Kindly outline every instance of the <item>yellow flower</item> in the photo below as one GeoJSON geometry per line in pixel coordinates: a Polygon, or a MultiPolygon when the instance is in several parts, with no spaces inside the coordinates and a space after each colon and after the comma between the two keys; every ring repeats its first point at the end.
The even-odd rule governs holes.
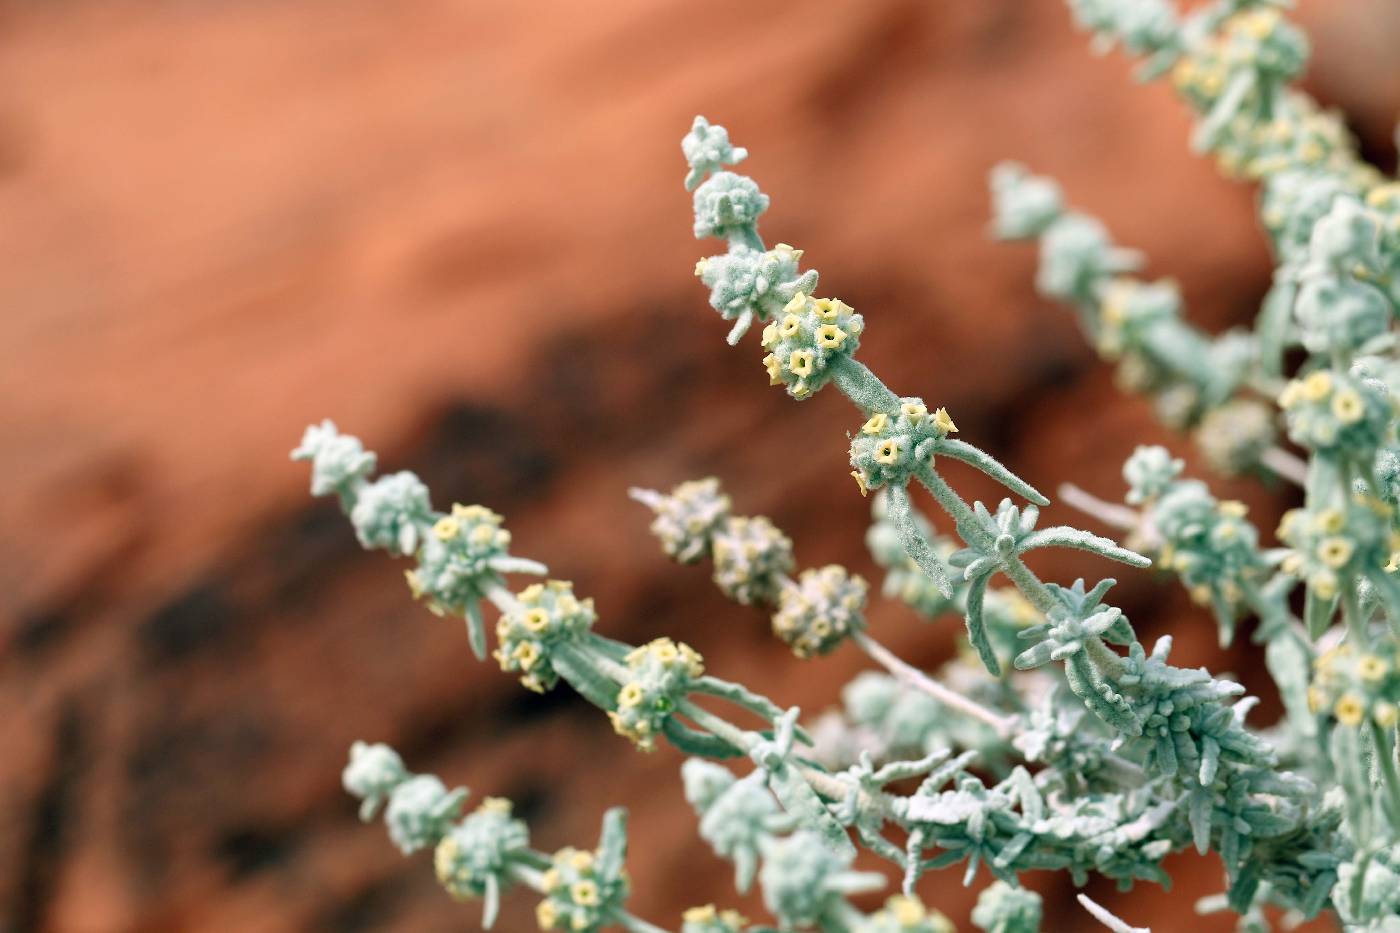
{"type": "Polygon", "coordinates": [[[1325,539],[1320,543],[1317,549],[1317,555],[1324,564],[1334,569],[1340,568],[1348,562],[1354,552],[1354,546],[1351,541],[1345,538],[1333,536],[1325,539]]]}
{"type": "Polygon", "coordinates": [[[552,929],[556,924],[558,918],[557,911],[553,903],[549,899],[541,902],[537,905],[536,912],[536,917],[539,927],[544,930],[552,929]]]}
{"type": "Polygon", "coordinates": [[[788,244],[784,243],[777,243],[769,253],[785,253],[794,261],[800,260],[804,253],[804,250],[795,248],[788,244]]]}
{"type": "Polygon", "coordinates": [[[1242,502],[1235,500],[1227,500],[1219,503],[1218,509],[1221,514],[1227,517],[1238,518],[1242,518],[1248,513],[1248,507],[1242,502]]]}
{"type": "Polygon", "coordinates": [[[803,377],[811,375],[813,369],[814,355],[812,351],[806,350],[800,350],[791,352],[788,364],[788,368],[793,374],[803,377]]]}
{"type": "Polygon", "coordinates": [[[405,578],[414,599],[420,598],[423,594],[424,590],[420,576],[415,570],[405,570],[405,578]]]}
{"type": "Polygon", "coordinates": [[[509,799],[497,797],[486,797],[478,807],[478,812],[501,814],[508,815],[512,812],[513,804],[509,799]]]}
{"type": "Polygon", "coordinates": [[[582,880],[572,885],[570,891],[571,899],[576,903],[587,907],[596,906],[599,902],[599,894],[597,884],[591,880],[582,880]]]}
{"type": "Polygon", "coordinates": [[[1280,407],[1286,410],[1295,406],[1302,398],[1302,387],[1301,382],[1297,380],[1293,380],[1287,384],[1278,397],[1277,401],[1280,407]]]}
{"type": "Polygon", "coordinates": [[[899,443],[894,439],[887,439],[881,443],[877,449],[875,459],[880,463],[888,465],[893,464],[898,462],[901,453],[899,443]]]}
{"type": "Polygon", "coordinates": [[[877,413],[867,420],[862,427],[862,433],[873,435],[879,434],[885,430],[888,422],[888,416],[884,413],[877,413]]]}
{"type": "Polygon", "coordinates": [[[1336,576],[1330,572],[1324,571],[1312,575],[1309,579],[1308,584],[1314,595],[1322,599],[1333,599],[1338,593],[1338,582],[1336,576]]]}
{"type": "Polygon", "coordinates": [[[683,912],[683,921],[688,924],[697,924],[706,923],[715,920],[718,915],[716,909],[713,904],[689,908],[683,912]]]}
{"type": "Polygon", "coordinates": [[[522,625],[531,632],[538,634],[549,628],[551,615],[545,610],[540,608],[534,608],[527,611],[522,618],[522,625]]]}
{"type": "Polygon", "coordinates": [[[816,337],[819,345],[828,349],[836,349],[841,347],[847,339],[847,334],[837,326],[830,324],[826,324],[817,329],[816,337]]]}
{"type": "Polygon", "coordinates": [[[533,642],[522,642],[513,650],[512,655],[519,663],[522,669],[528,671],[539,660],[539,650],[533,642]]]}
{"type": "Polygon", "coordinates": [[[499,535],[506,533],[487,524],[480,524],[475,526],[469,534],[468,538],[471,544],[478,546],[487,546],[496,543],[499,535]]]}
{"type": "Polygon", "coordinates": [[[934,417],[934,424],[942,431],[946,434],[953,433],[957,433],[958,429],[949,414],[946,408],[941,407],[936,410],[934,417]]]}
{"type": "Polygon", "coordinates": [[[1375,722],[1383,728],[1392,728],[1400,719],[1400,712],[1394,704],[1387,701],[1380,701],[1373,705],[1372,716],[1375,722]]]}
{"type": "Polygon", "coordinates": [[[780,376],[781,366],[777,358],[774,354],[770,353],[763,358],[762,362],[767,371],[770,378],[770,385],[775,385],[780,384],[781,380],[780,376]]]}
{"type": "Polygon", "coordinates": [[[1307,697],[1309,710],[1314,713],[1320,712],[1323,708],[1325,704],[1326,698],[1325,694],[1319,687],[1310,685],[1307,690],[1307,697]]]}
{"type": "Polygon", "coordinates": [[[629,708],[634,707],[640,704],[644,697],[644,693],[640,684],[636,682],[629,682],[622,687],[617,698],[618,705],[623,708],[629,708]]]}
{"type": "Polygon", "coordinates": [[[436,522],[433,527],[433,533],[440,541],[449,541],[456,537],[460,531],[460,525],[456,519],[449,517],[443,517],[436,522]]]}
{"type": "Polygon", "coordinates": [[[868,495],[869,489],[865,475],[863,472],[854,469],[850,474],[856,481],[863,497],[868,495]]]}
{"type": "Polygon", "coordinates": [[[928,914],[921,903],[913,897],[897,896],[889,899],[886,907],[897,923],[903,926],[912,926],[924,920],[928,914]]]}
{"type": "Polygon", "coordinates": [[[1358,659],[1357,666],[1358,675],[1364,680],[1374,682],[1384,679],[1389,670],[1389,665],[1381,658],[1367,654],[1358,659]]]}
{"type": "Polygon", "coordinates": [[[1335,535],[1341,532],[1345,524],[1345,516],[1339,509],[1327,509],[1317,514],[1315,525],[1317,530],[1330,535],[1335,535]]]}
{"type": "Polygon", "coordinates": [[[1325,371],[1318,371],[1311,374],[1303,380],[1301,392],[1304,398],[1309,401],[1318,402],[1328,397],[1332,393],[1333,383],[1331,375],[1325,371]]]}
{"type": "Polygon", "coordinates": [[[777,326],[775,323],[769,323],[764,328],[761,335],[761,346],[766,349],[771,349],[776,345],[779,340],[777,326]]]}
{"type": "Polygon", "coordinates": [[[708,264],[708,259],[702,258],[696,262],[694,269],[694,275],[698,277],[702,276],[704,273],[708,264]]]}
{"type": "Polygon", "coordinates": [[[1365,412],[1364,404],[1359,394],[1351,389],[1345,389],[1335,394],[1332,400],[1331,409],[1334,416],[1344,424],[1354,424],[1362,418],[1365,412]]]}
{"type": "Polygon", "coordinates": [[[791,337],[799,333],[801,326],[801,320],[797,315],[791,314],[786,314],[782,321],[778,331],[782,337],[791,337]]]}
{"type": "Polygon", "coordinates": [[[1361,700],[1353,694],[1346,693],[1335,704],[1333,712],[1340,723],[1349,726],[1357,726],[1362,720],[1366,711],[1361,700]]]}
{"type": "Polygon", "coordinates": [[[1246,35],[1257,40],[1262,40],[1268,37],[1277,26],[1278,18],[1276,11],[1260,9],[1237,15],[1234,20],[1240,30],[1246,35]]]}
{"type": "Polygon", "coordinates": [[[1380,209],[1390,206],[1400,206],[1400,181],[1377,186],[1369,191],[1366,196],[1366,203],[1371,207],[1380,209]]]}
{"type": "Polygon", "coordinates": [[[906,402],[901,405],[901,414],[912,422],[918,423],[923,421],[928,415],[928,410],[924,404],[916,402],[906,402]]]}

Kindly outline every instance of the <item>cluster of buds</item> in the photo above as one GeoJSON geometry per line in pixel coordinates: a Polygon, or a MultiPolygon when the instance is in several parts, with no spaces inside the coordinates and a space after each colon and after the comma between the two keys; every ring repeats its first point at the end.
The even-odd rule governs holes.
{"type": "Polygon", "coordinates": [[[1103,284],[1117,274],[1133,271],[1141,263],[1137,253],[1116,248],[1103,224],[1092,217],[1072,212],[1063,215],[1044,231],[1040,241],[1040,257],[1036,280],[1037,290],[1047,298],[1081,304],[1093,304],[1103,284]]]}
{"type": "Polygon", "coordinates": [[[838,364],[852,356],[858,347],[864,318],[839,299],[817,299],[799,291],[784,307],[779,318],[764,327],[761,346],[768,352],[763,361],[772,385],[784,385],[791,396],[797,399],[807,399],[831,379],[838,364]]]}
{"type": "Polygon", "coordinates": [[[1384,729],[1390,729],[1400,721],[1400,651],[1394,639],[1386,638],[1383,649],[1367,650],[1345,643],[1332,648],[1318,656],[1314,663],[1314,679],[1308,690],[1309,705],[1315,712],[1331,714],[1341,725],[1356,727],[1369,720],[1384,729]]]}
{"type": "Polygon", "coordinates": [[[1368,460],[1389,435],[1393,413],[1392,399],[1384,385],[1374,380],[1318,369],[1303,378],[1292,380],[1280,395],[1279,404],[1284,410],[1288,434],[1291,440],[1315,453],[1368,460]]]}
{"type": "Polygon", "coordinates": [[[432,524],[434,515],[426,485],[412,472],[402,471],[380,477],[359,489],[349,515],[361,546],[367,549],[384,549],[396,555],[405,556],[414,554],[424,539],[426,529],[432,524]]]}
{"type": "Polygon", "coordinates": [[[643,751],[654,750],[656,736],[690,690],[695,679],[703,676],[704,670],[701,656],[686,644],[673,642],[670,638],[659,638],[631,651],[625,658],[630,677],[617,693],[615,710],[608,713],[615,731],[631,740],[643,751]]]}
{"type": "Polygon", "coordinates": [[[1245,398],[1237,398],[1211,409],[1202,417],[1193,434],[1198,449],[1211,468],[1227,475],[1241,474],[1257,466],[1265,452],[1275,445],[1277,434],[1272,407],[1256,400],[1245,398]]]}
{"type": "Polygon", "coordinates": [[[938,442],[958,430],[945,408],[931,412],[921,399],[913,397],[900,398],[898,410],[891,412],[878,412],[871,415],[851,442],[850,451],[852,474],[863,494],[888,484],[905,485],[917,469],[932,462],[938,442]]]}
{"type": "Polygon", "coordinates": [[[693,192],[694,220],[694,234],[696,238],[717,237],[721,238],[740,237],[753,230],[760,215],[767,210],[770,200],[751,178],[726,171],[720,171],[713,174],[693,192]]]}
{"type": "Polygon", "coordinates": [[[835,919],[832,915],[845,895],[876,889],[884,885],[885,878],[879,874],[851,872],[849,868],[854,853],[840,854],[824,843],[822,837],[813,831],[803,830],[789,836],[772,840],[765,846],[763,865],[759,875],[765,906],[786,928],[801,928],[816,925],[825,927],[835,919]]]}
{"type": "Polygon", "coordinates": [[[1151,347],[1150,331],[1157,326],[1180,318],[1182,307],[1180,292],[1172,280],[1149,283],[1132,277],[1118,277],[1104,287],[1100,307],[1097,349],[1106,359],[1117,359],[1127,352],[1142,354],[1151,347]]]}
{"type": "Polygon", "coordinates": [[[470,814],[448,830],[438,843],[434,853],[434,869],[439,881],[452,897],[459,900],[487,897],[493,887],[498,893],[510,884],[509,867],[529,849],[529,834],[526,824],[512,815],[512,803],[508,799],[488,797],[470,814]]]}
{"type": "Polygon", "coordinates": [[[828,653],[851,635],[865,627],[863,612],[869,587],[862,577],[851,574],[840,565],[828,565],[819,569],[810,569],[803,572],[797,582],[786,581],[779,598],[779,607],[772,620],[773,631],[802,659],[828,653]]]}
{"type": "Polygon", "coordinates": [[[575,933],[593,933],[612,921],[612,915],[626,899],[630,885],[625,870],[609,871],[594,852],[567,847],[553,854],[550,868],[543,874],[543,891],[546,897],[537,905],[536,918],[541,930],[558,929],[575,933]]]}
{"type": "Polygon", "coordinates": [[[818,273],[814,270],[798,271],[802,251],[785,244],[779,244],[773,249],[762,251],[746,247],[737,247],[726,253],[700,260],[695,267],[695,273],[710,290],[710,304],[724,319],[736,322],[728,338],[731,344],[736,343],[754,322],[765,323],[777,317],[798,293],[811,294],[818,284],[818,273]]]}
{"type": "Polygon", "coordinates": [[[536,692],[544,692],[557,684],[559,677],[552,660],[552,654],[565,644],[574,641],[590,630],[597,618],[591,597],[580,600],[573,595],[571,583],[552,580],[544,584],[533,584],[518,594],[517,604],[497,622],[498,649],[493,654],[504,671],[521,673],[521,684],[536,692]]]}
{"type": "Polygon", "coordinates": [[[792,541],[765,517],[734,516],[727,519],[712,535],[711,542],[715,583],[725,595],[743,605],[770,605],[777,601],[783,578],[794,569],[792,541]]]}
{"type": "Polygon", "coordinates": [[[631,489],[630,496],[651,508],[655,515],[649,530],[660,540],[664,552],[679,563],[690,564],[699,561],[709,553],[711,536],[729,519],[731,500],[721,489],[718,479],[710,477],[683,482],[668,494],[642,489],[631,489]]]}
{"type": "Polygon", "coordinates": [[[407,771],[397,753],[387,745],[356,742],[351,749],[350,760],[342,774],[342,783],[346,790],[362,800],[360,815],[362,820],[372,820],[381,804],[386,801],[385,820],[390,837],[403,853],[408,854],[436,844],[459,813],[468,793],[465,788],[449,789],[434,775],[414,775],[407,771]]]}
{"type": "Polygon", "coordinates": [[[1218,31],[1196,44],[1173,68],[1172,78],[1177,91],[1206,117],[1198,128],[1194,145],[1203,150],[1217,149],[1228,137],[1228,130],[1242,117],[1255,122],[1271,120],[1282,86],[1300,73],[1309,51],[1304,35],[1272,9],[1244,10],[1225,20],[1218,31]]]}
{"type": "Polygon", "coordinates": [[[888,899],[882,908],[864,920],[858,928],[859,933],[955,933],[955,927],[941,912],[927,909],[917,898],[901,895],[897,895],[888,899]]]}
{"type": "Polygon", "coordinates": [[[312,461],[311,493],[316,497],[336,493],[347,506],[352,503],[355,492],[376,469],[377,457],[373,452],[366,451],[358,437],[341,434],[334,423],[328,419],[317,425],[307,426],[301,443],[290,455],[294,461],[312,461]]]}
{"type": "Polygon", "coordinates": [[[483,598],[485,583],[498,579],[496,567],[506,555],[511,536],[502,526],[503,517],[484,506],[454,504],[450,514],[437,519],[419,552],[419,567],[404,574],[415,598],[427,597],[429,608],[437,614],[448,612],[461,615],[483,598]]]}

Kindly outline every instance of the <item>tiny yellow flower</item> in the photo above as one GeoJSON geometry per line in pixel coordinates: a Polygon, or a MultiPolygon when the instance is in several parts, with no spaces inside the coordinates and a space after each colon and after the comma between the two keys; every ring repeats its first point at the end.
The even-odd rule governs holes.
{"type": "Polygon", "coordinates": [[[804,377],[812,374],[814,358],[813,352],[808,350],[800,350],[791,352],[788,364],[788,369],[797,376],[804,377]]]}
{"type": "Polygon", "coordinates": [[[1318,713],[1324,708],[1326,700],[1325,694],[1318,686],[1309,686],[1307,692],[1307,697],[1309,710],[1314,713],[1318,713]]]}
{"type": "Polygon", "coordinates": [[[1226,500],[1219,503],[1218,509],[1221,514],[1227,517],[1238,518],[1242,518],[1248,513],[1248,507],[1243,503],[1237,500],[1226,500]]]}
{"type": "Polygon", "coordinates": [[[539,651],[533,642],[522,642],[513,650],[512,655],[519,663],[522,670],[529,671],[539,659],[539,651]]]}
{"type": "Polygon", "coordinates": [[[1314,595],[1322,599],[1333,599],[1338,593],[1338,582],[1336,576],[1330,572],[1323,571],[1312,575],[1309,579],[1308,584],[1314,595]]]}
{"type": "Polygon", "coordinates": [[[832,324],[825,324],[817,329],[816,336],[819,345],[827,349],[839,349],[847,339],[847,334],[838,327],[832,324]]]}
{"type": "Polygon", "coordinates": [[[1373,706],[1372,713],[1374,721],[1383,728],[1392,728],[1400,719],[1400,712],[1394,704],[1387,701],[1379,701],[1373,706]]]}
{"type": "Polygon", "coordinates": [[[1315,526],[1319,532],[1331,535],[1335,535],[1341,532],[1345,524],[1345,516],[1339,509],[1325,509],[1317,515],[1315,526]]]}
{"type": "Polygon", "coordinates": [[[1332,393],[1333,383],[1331,375],[1325,371],[1318,371],[1311,374],[1302,381],[1302,395],[1307,401],[1318,402],[1326,398],[1332,393]]]}
{"type": "Polygon", "coordinates": [[[505,532],[486,524],[480,524],[475,526],[469,534],[468,539],[470,543],[476,546],[488,546],[496,543],[498,536],[505,532]]]}
{"type": "Polygon", "coordinates": [[[946,408],[941,407],[936,410],[934,417],[934,422],[937,427],[946,434],[957,433],[958,429],[953,421],[946,408]]]}
{"type": "Polygon", "coordinates": [[[703,275],[708,265],[708,259],[702,258],[696,262],[694,269],[695,276],[699,277],[703,275]]]}
{"type": "Polygon", "coordinates": [[[1364,681],[1375,682],[1384,678],[1389,670],[1389,665],[1381,658],[1367,654],[1358,659],[1357,666],[1357,673],[1364,681]]]}
{"type": "Polygon", "coordinates": [[[854,469],[850,474],[855,480],[860,490],[863,497],[868,495],[869,489],[867,479],[864,473],[854,469]]]}
{"type": "Polygon", "coordinates": [[[801,292],[797,292],[784,308],[784,312],[788,314],[798,314],[806,310],[807,304],[807,296],[801,292]]]}
{"type": "Polygon", "coordinates": [[[553,903],[546,899],[538,904],[536,910],[536,919],[539,926],[542,930],[549,930],[554,928],[558,919],[557,911],[553,903]]]}
{"type": "Polygon", "coordinates": [[[596,906],[599,902],[599,894],[597,884],[591,880],[582,880],[572,885],[570,891],[571,899],[576,903],[586,907],[596,906]]]}
{"type": "Polygon", "coordinates": [[[1333,711],[1338,721],[1344,725],[1351,726],[1359,725],[1365,715],[1365,707],[1361,700],[1353,694],[1347,693],[1340,698],[1335,705],[1333,711]]]}
{"type": "Polygon", "coordinates": [[[901,405],[901,414],[914,423],[921,423],[928,415],[928,409],[923,403],[907,402],[901,405]]]}
{"type": "Polygon", "coordinates": [[[1303,394],[1301,381],[1294,380],[1289,382],[1281,392],[1277,400],[1278,404],[1282,409],[1287,410],[1293,408],[1298,402],[1302,400],[1303,394]]]}
{"type": "Polygon", "coordinates": [[[689,908],[683,912],[683,922],[697,924],[709,922],[717,919],[718,914],[713,904],[689,908]]]}
{"type": "Polygon", "coordinates": [[[629,682],[622,687],[617,698],[618,705],[623,708],[630,708],[639,705],[642,701],[644,697],[644,692],[640,684],[636,682],[629,682]]]}
{"type": "Polygon", "coordinates": [[[897,896],[890,899],[886,906],[897,923],[903,926],[912,926],[923,921],[928,914],[922,904],[914,898],[902,896],[897,896]]]}
{"type": "Polygon", "coordinates": [[[433,527],[433,533],[440,541],[449,541],[456,537],[460,531],[460,525],[458,521],[451,517],[443,517],[436,522],[433,527]]]}
{"type": "Polygon", "coordinates": [[[534,608],[526,611],[522,618],[522,625],[532,633],[539,634],[549,628],[551,618],[549,612],[540,608],[534,608]]]}
{"type": "Polygon", "coordinates": [[[796,315],[792,314],[788,314],[782,319],[779,329],[779,334],[783,337],[791,337],[799,333],[801,326],[801,319],[796,315]]]}
{"type": "Polygon", "coordinates": [[[781,365],[774,354],[770,353],[764,357],[762,362],[767,371],[770,378],[770,385],[776,385],[781,383],[780,373],[781,371],[781,365]]]}
{"type": "Polygon", "coordinates": [[[862,433],[870,435],[875,435],[879,434],[885,430],[888,423],[888,416],[884,413],[877,413],[867,420],[862,427],[862,433]]]}
{"type": "Polygon", "coordinates": [[[560,876],[557,868],[549,868],[542,876],[542,886],[546,894],[550,893],[556,889],[560,882],[560,876]]]}
{"type": "Polygon", "coordinates": [[[1345,538],[1333,536],[1325,539],[1318,546],[1317,553],[1320,560],[1326,565],[1334,569],[1344,566],[1350,559],[1354,551],[1354,546],[1351,541],[1345,538]]]}
{"type": "Polygon", "coordinates": [[[649,646],[652,655],[663,664],[669,664],[675,661],[679,656],[679,651],[676,645],[668,638],[662,638],[653,641],[649,646]]]}
{"type": "Polygon", "coordinates": [[[478,812],[501,814],[508,815],[512,812],[513,804],[509,799],[497,797],[485,797],[478,808],[478,812]]]}
{"type": "Polygon", "coordinates": [[[882,442],[877,449],[875,458],[879,463],[888,465],[897,463],[901,454],[899,442],[892,438],[882,442]]]}
{"type": "Polygon", "coordinates": [[[778,243],[769,253],[785,253],[794,261],[800,260],[804,253],[804,250],[795,248],[788,244],[784,243],[778,243]]]}
{"type": "Polygon", "coordinates": [[[772,349],[777,343],[779,339],[777,325],[771,322],[764,327],[761,336],[761,346],[766,349],[772,349]]]}
{"type": "Polygon", "coordinates": [[[406,570],[404,576],[414,599],[420,599],[424,591],[420,575],[415,570],[406,570]]]}
{"type": "Polygon", "coordinates": [[[1351,389],[1345,389],[1335,394],[1332,400],[1331,410],[1334,416],[1344,424],[1354,424],[1364,416],[1365,410],[1363,401],[1358,393],[1351,389]]]}

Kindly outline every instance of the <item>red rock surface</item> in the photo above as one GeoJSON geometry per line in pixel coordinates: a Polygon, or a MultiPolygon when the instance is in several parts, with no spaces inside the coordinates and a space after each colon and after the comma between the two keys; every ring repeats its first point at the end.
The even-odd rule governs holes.
{"type": "MultiPolygon", "coordinates": [[[[335,509],[307,498],[305,468],[285,460],[305,424],[328,415],[381,451],[384,466],[420,470],[441,500],[480,501],[506,513],[520,549],[598,598],[604,633],[637,641],[666,633],[695,643],[714,669],[813,711],[834,700],[832,685],[865,665],[853,651],[802,665],[765,635],[765,619],[724,603],[702,570],[667,565],[624,489],[713,473],[725,479],[742,510],[770,515],[795,538],[803,565],[838,559],[862,570],[865,508],[843,466],[852,415],[835,396],[797,405],[765,386],[753,344],[731,351],[689,270],[708,245],[693,242],[677,143],[696,111],[729,125],[773,203],[764,232],[806,248],[825,285],[867,315],[862,357],[897,387],[949,405],[965,432],[1045,489],[1068,477],[1115,496],[1117,465],[1138,441],[1167,439],[1142,402],[1117,396],[1062,311],[1033,297],[1031,250],[989,242],[984,173],[1008,156],[1060,177],[1070,197],[1182,282],[1195,319],[1213,329],[1248,318],[1268,280],[1268,260],[1251,215],[1252,195],[1186,152],[1187,119],[1163,87],[1133,87],[1122,59],[1093,57],[1053,0],[780,2],[623,0],[594,3],[290,2],[0,4],[0,608],[0,931],[475,929],[476,916],[437,890],[425,859],[400,859],[377,827],[361,827],[337,777],[352,738],[393,741],[413,767],[523,802],[542,848],[591,840],[606,805],[631,806],[637,912],[667,922],[693,902],[734,903],[725,867],[696,839],[672,752],[633,755],[598,714],[563,694],[539,699],[470,657],[462,632],[410,604],[393,562],[360,553],[335,509]]],[[[1338,0],[1303,10],[1317,32],[1316,88],[1349,111],[1382,158],[1400,91],[1392,60],[1400,18],[1385,0],[1338,0]]],[[[1208,620],[1146,574],[1125,575],[1119,592],[1141,627],[1177,633],[1182,660],[1233,669],[1266,690],[1247,648],[1220,657],[1208,620]]],[[[1181,858],[1178,888],[1103,899],[1158,929],[1228,930],[1225,919],[1189,920],[1192,901],[1220,885],[1213,860],[1181,858]]],[[[914,661],[931,666],[951,654],[957,623],[921,624],[893,605],[872,612],[876,632],[914,661]]],[[[926,898],[963,923],[973,897],[949,873],[926,881],[926,898]]],[[[1045,878],[1053,930],[1090,929],[1061,880],[1045,878]]],[[[1266,518],[1287,504],[1287,493],[1225,483],[1266,518]]],[[[502,929],[531,930],[529,898],[508,898],[502,929]]],[[[1045,562],[1059,576],[1098,572],[1085,557],[1045,562]]],[[[965,475],[969,495],[994,491],[965,475]]]]}

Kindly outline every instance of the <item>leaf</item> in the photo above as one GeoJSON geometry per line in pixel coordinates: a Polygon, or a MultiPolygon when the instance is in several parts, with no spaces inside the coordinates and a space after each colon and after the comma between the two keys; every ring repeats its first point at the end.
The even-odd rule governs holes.
{"type": "Polygon", "coordinates": [[[971,465],[1017,494],[1039,506],[1047,506],[1051,503],[1049,499],[994,458],[980,449],[970,444],[950,438],[942,438],[936,448],[938,453],[971,465]]]}
{"type": "Polygon", "coordinates": [[[946,570],[927,538],[919,529],[906,486],[890,486],[886,494],[887,516],[896,528],[905,551],[915,563],[932,581],[945,598],[952,598],[953,592],[946,570]]]}
{"type": "Polygon", "coordinates": [[[1050,546],[1057,546],[1083,550],[1139,568],[1152,567],[1152,559],[1119,545],[1111,540],[1080,529],[1064,526],[1057,526],[1033,532],[1023,538],[1017,548],[1017,554],[1023,554],[1034,549],[1050,546]]]}
{"type": "Polygon", "coordinates": [[[991,573],[974,578],[967,592],[965,621],[970,642],[976,650],[982,662],[991,675],[1000,676],[1002,671],[989,639],[983,615],[984,600],[991,573]]]}

